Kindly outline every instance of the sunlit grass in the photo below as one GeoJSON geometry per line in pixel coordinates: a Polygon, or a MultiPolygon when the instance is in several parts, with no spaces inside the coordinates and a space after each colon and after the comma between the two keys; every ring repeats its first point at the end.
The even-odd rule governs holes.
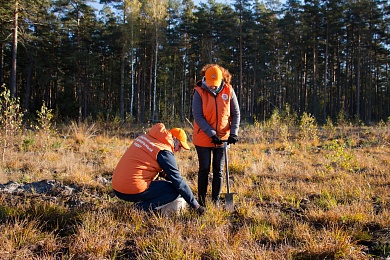
{"type": "MultiPolygon", "coordinates": [[[[390,257],[388,228],[390,224],[390,140],[387,125],[375,127],[358,127],[330,125],[319,129],[309,116],[301,124],[309,130],[301,134],[299,126],[288,124],[275,114],[274,122],[244,126],[240,132],[241,141],[229,148],[229,170],[231,177],[230,188],[234,195],[235,212],[226,212],[224,202],[218,209],[209,201],[208,212],[200,217],[190,211],[168,217],[140,212],[133,208],[132,204],[120,200],[111,194],[110,179],[117,162],[142,128],[121,127],[117,124],[111,131],[108,124],[75,124],[59,127],[58,132],[50,132],[50,138],[44,141],[40,132],[26,132],[13,139],[14,148],[8,148],[0,167],[0,184],[14,181],[25,183],[47,179],[54,179],[67,185],[74,184],[81,189],[73,196],[61,198],[47,195],[31,194],[0,194],[0,233],[0,259],[13,259],[261,259],[369,259],[373,257],[390,257]],[[74,208],[68,205],[79,200],[84,202],[74,208]],[[101,177],[107,179],[108,183],[101,183],[101,177]]],[[[196,195],[197,187],[197,154],[191,142],[191,150],[176,154],[180,171],[196,195]]],[[[192,129],[185,126],[190,139],[192,129]]],[[[222,191],[222,199],[226,191],[225,182],[222,191]]]]}

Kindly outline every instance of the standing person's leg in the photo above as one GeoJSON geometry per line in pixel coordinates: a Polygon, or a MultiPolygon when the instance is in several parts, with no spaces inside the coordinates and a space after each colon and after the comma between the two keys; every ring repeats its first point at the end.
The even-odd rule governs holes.
{"type": "Polygon", "coordinates": [[[162,180],[157,181],[153,181],[147,190],[141,193],[137,194],[124,194],[116,192],[116,194],[119,198],[127,201],[136,202],[136,206],[141,209],[146,211],[155,210],[156,207],[169,203],[176,199],[179,195],[179,194],[171,182],[162,180]]]}
{"type": "Polygon", "coordinates": [[[224,164],[224,150],[222,147],[218,147],[213,149],[213,160],[212,164],[213,164],[212,168],[213,170],[212,191],[212,199],[214,203],[218,204],[219,202],[222,185],[223,180],[224,164]]]}
{"type": "Polygon", "coordinates": [[[206,204],[206,198],[208,183],[208,177],[210,172],[211,158],[211,148],[204,147],[200,147],[196,146],[196,150],[198,155],[199,168],[198,175],[198,201],[200,205],[205,206],[206,204]]]}

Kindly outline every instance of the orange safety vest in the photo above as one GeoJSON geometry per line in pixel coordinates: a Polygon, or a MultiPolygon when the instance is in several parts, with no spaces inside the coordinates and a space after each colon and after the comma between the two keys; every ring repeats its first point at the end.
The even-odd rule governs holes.
{"type": "MultiPolygon", "coordinates": [[[[195,86],[194,90],[198,92],[202,100],[202,106],[203,116],[213,129],[217,131],[217,135],[221,140],[225,140],[228,138],[230,131],[230,103],[232,96],[232,88],[225,84],[221,92],[214,96],[206,90],[200,86],[195,86]]],[[[193,142],[195,146],[206,147],[214,147],[215,145],[211,142],[211,138],[200,128],[196,122],[194,122],[193,142]]]]}
{"type": "Polygon", "coordinates": [[[174,144],[171,133],[166,130],[164,124],[158,123],[151,128],[148,134],[137,137],[132,144],[123,155],[115,169],[112,179],[112,185],[113,189],[125,194],[138,194],[148,189],[151,183],[162,170],[157,161],[157,155],[162,150],[174,151],[174,144]]]}

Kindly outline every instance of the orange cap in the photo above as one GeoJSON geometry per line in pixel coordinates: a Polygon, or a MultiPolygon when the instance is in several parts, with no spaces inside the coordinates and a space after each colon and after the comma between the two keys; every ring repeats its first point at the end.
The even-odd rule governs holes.
{"type": "Polygon", "coordinates": [[[222,76],[222,71],[216,66],[212,66],[208,68],[207,69],[205,72],[205,81],[207,86],[210,87],[214,87],[214,86],[218,87],[221,85],[223,77],[222,76]]]}
{"type": "Polygon", "coordinates": [[[184,130],[180,128],[174,128],[170,130],[170,133],[179,140],[181,144],[184,149],[189,150],[190,148],[188,144],[187,143],[187,138],[186,134],[184,130]]]}

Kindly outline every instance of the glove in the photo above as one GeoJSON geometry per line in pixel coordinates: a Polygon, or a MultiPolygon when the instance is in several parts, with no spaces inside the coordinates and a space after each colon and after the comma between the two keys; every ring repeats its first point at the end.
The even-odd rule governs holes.
{"type": "Polygon", "coordinates": [[[210,141],[216,145],[221,145],[223,143],[220,138],[216,135],[215,135],[211,137],[212,139],[212,141],[210,141]]]}
{"type": "Polygon", "coordinates": [[[231,144],[235,144],[239,140],[237,135],[233,134],[231,134],[228,138],[228,143],[231,144]]]}
{"type": "Polygon", "coordinates": [[[167,179],[167,175],[164,171],[160,171],[162,172],[159,172],[158,177],[160,177],[166,179],[167,179]]]}
{"type": "Polygon", "coordinates": [[[206,208],[202,206],[199,206],[196,210],[195,208],[196,213],[200,216],[204,214],[206,212],[206,208]]]}

